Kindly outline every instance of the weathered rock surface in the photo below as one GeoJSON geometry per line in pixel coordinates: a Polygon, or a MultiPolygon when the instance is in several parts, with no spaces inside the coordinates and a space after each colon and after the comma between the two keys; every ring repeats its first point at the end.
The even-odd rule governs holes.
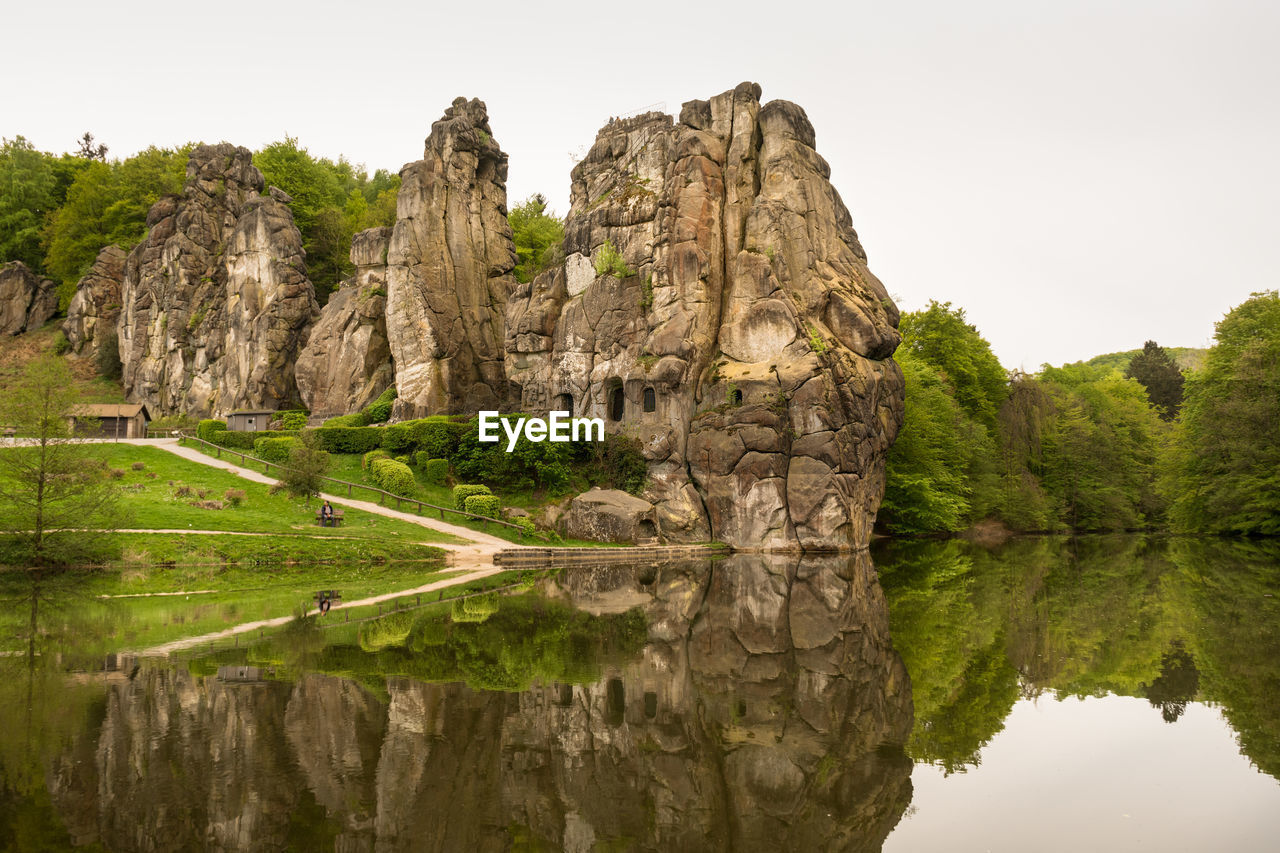
{"type": "Polygon", "coordinates": [[[655,511],[653,505],[624,491],[595,488],[572,499],[565,523],[565,532],[572,538],[609,542],[634,542],[654,538],[658,533],[655,511]]]}
{"type": "Polygon", "coordinates": [[[80,279],[67,311],[67,318],[62,327],[74,353],[95,356],[104,337],[112,338],[121,310],[121,291],[127,254],[119,246],[111,245],[101,250],[87,274],[80,279]]]}
{"type": "Polygon", "coordinates": [[[393,383],[394,375],[387,333],[386,307],[387,297],[387,254],[392,228],[382,227],[365,230],[354,236],[350,257],[357,270],[352,277],[343,282],[324,307],[296,364],[295,375],[302,401],[314,416],[331,416],[357,411],[372,401],[393,383]]]}
{"type": "Polygon", "coordinates": [[[515,251],[506,217],[507,156],[494,141],[483,101],[458,98],[433,127],[425,143],[424,159],[404,167],[387,262],[387,332],[395,366],[398,397],[394,408],[396,417],[496,409],[508,390],[503,370],[503,323],[506,300],[514,282],[515,251]]]}
{"type": "Polygon", "coordinates": [[[744,84],[712,99],[685,103],[678,122],[656,112],[613,122],[601,130],[588,156],[575,168],[565,242],[566,263],[515,289],[506,312],[507,373],[524,412],[571,407],[576,415],[605,417],[610,429],[637,436],[650,463],[650,484],[644,497],[655,503],[663,534],[674,540],[718,539],[738,548],[865,548],[883,491],[885,455],[902,421],[902,374],[890,358],[898,342],[896,309],[882,284],[872,275],[845,206],[829,181],[829,167],[814,149],[814,131],[801,107],[781,100],[761,105],[759,86],[744,84]],[[608,244],[620,253],[628,269],[597,276],[592,262],[608,244]]]}
{"type": "Polygon", "coordinates": [[[274,187],[263,195],[264,180],[247,149],[225,144],[199,146],[191,152],[182,196],[165,196],[148,213],[149,235],[128,256],[122,290],[122,311],[118,325],[125,391],[130,400],[146,403],[153,414],[181,411],[195,415],[224,414],[237,408],[284,409],[298,400],[293,367],[319,309],[306,270],[301,238],[288,205],[289,197],[274,187]]]}
{"type": "Polygon", "coordinates": [[[36,275],[22,261],[13,261],[0,266],[0,334],[12,335],[39,328],[56,313],[58,305],[56,283],[48,278],[36,275]]]}

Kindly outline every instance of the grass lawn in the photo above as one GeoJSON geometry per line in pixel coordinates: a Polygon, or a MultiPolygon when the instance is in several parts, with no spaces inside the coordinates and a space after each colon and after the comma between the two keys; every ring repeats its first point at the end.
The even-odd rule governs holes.
{"type": "MultiPolygon", "coordinates": [[[[103,444],[95,447],[111,467],[121,472],[119,477],[121,514],[114,527],[126,530],[211,530],[230,534],[260,533],[268,536],[137,533],[104,534],[106,561],[114,566],[153,563],[243,563],[248,564],[350,562],[361,563],[439,558],[439,549],[422,547],[426,544],[462,542],[459,538],[412,523],[346,507],[343,527],[322,529],[315,523],[316,501],[310,504],[281,492],[272,496],[268,486],[244,480],[227,471],[186,460],[158,448],[125,444],[103,444]],[[226,501],[227,490],[241,490],[245,496],[237,507],[226,501]],[[217,500],[225,504],[223,509],[202,508],[198,503],[217,500]]],[[[0,562],[21,563],[20,558],[0,556],[0,562]]]]}
{"type": "MultiPolygon", "coordinates": [[[[522,538],[515,529],[496,524],[490,524],[446,512],[444,520],[451,524],[482,532],[516,543],[539,545],[554,544],[573,547],[627,547],[619,544],[564,538],[558,543],[530,537],[522,538]]],[[[377,487],[362,468],[362,454],[330,454],[331,466],[328,476],[345,481],[377,487]]],[[[449,508],[454,507],[452,487],[435,485],[425,482],[418,468],[413,468],[417,490],[412,499],[449,508]]],[[[498,489],[494,491],[506,506],[517,506],[531,510],[540,505],[537,497],[526,492],[507,494],[498,489]]],[[[222,459],[241,467],[239,451],[223,451],[222,459]]],[[[216,453],[206,446],[192,441],[188,446],[216,458],[216,453]]],[[[378,497],[370,492],[355,491],[353,498],[373,501],[378,497]]],[[[242,467],[263,471],[263,464],[246,459],[242,467]]],[[[329,494],[345,494],[344,488],[331,483],[325,490],[329,494]]],[[[401,509],[412,512],[416,509],[406,503],[401,509]]],[[[424,508],[424,513],[438,518],[438,514],[424,508]]]]}

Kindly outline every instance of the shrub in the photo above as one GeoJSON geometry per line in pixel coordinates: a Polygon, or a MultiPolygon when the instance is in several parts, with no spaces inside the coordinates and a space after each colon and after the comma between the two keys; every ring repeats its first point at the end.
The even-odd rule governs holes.
{"type": "Polygon", "coordinates": [[[443,416],[433,416],[423,419],[405,422],[404,426],[409,428],[414,446],[420,451],[428,454],[428,458],[452,459],[457,450],[462,436],[467,432],[469,424],[465,422],[454,422],[443,416]]]}
{"type": "Polygon", "coordinates": [[[382,458],[390,458],[390,453],[382,449],[375,449],[364,454],[362,458],[362,470],[369,470],[371,464],[375,459],[382,458]]]}
{"type": "Polygon", "coordinates": [[[201,501],[192,502],[191,505],[198,508],[212,510],[220,510],[224,509],[225,505],[223,502],[216,500],[199,500],[201,501]]]}
{"type": "Polygon", "coordinates": [[[354,453],[363,454],[380,447],[384,428],[380,427],[330,427],[326,426],[316,430],[323,450],[332,453],[354,453]]]}
{"type": "Polygon", "coordinates": [[[537,530],[536,525],[530,517],[526,516],[518,516],[512,520],[516,526],[520,528],[522,532],[530,535],[535,534],[537,530]]]}
{"type": "Polygon", "coordinates": [[[404,453],[413,447],[412,429],[406,424],[396,424],[384,427],[382,439],[382,447],[393,453],[404,453]]]}
{"type": "Polygon", "coordinates": [[[307,423],[307,414],[304,412],[294,411],[286,412],[281,415],[282,428],[286,430],[300,430],[305,428],[307,423]]]}
{"type": "Polygon", "coordinates": [[[373,479],[380,488],[390,493],[406,497],[412,495],[416,489],[416,484],[411,469],[406,465],[393,459],[377,458],[370,463],[370,469],[373,479]]]}
{"type": "Polygon", "coordinates": [[[324,421],[321,428],[348,428],[361,427],[367,425],[367,421],[362,413],[352,413],[331,418],[324,421]]]}
{"type": "Polygon", "coordinates": [[[363,409],[361,413],[364,418],[366,424],[382,423],[387,421],[390,417],[397,394],[395,387],[389,387],[378,398],[363,409]]]}
{"type": "Polygon", "coordinates": [[[465,509],[465,502],[468,497],[476,495],[492,495],[491,489],[487,486],[482,484],[459,484],[454,487],[453,491],[455,508],[460,509],[465,509]]]}
{"type": "Polygon", "coordinates": [[[290,452],[296,443],[296,439],[292,437],[283,437],[279,438],[270,437],[256,439],[253,446],[254,453],[257,457],[266,461],[278,464],[284,464],[288,462],[290,452]]]}
{"type": "Polygon", "coordinates": [[[113,468],[109,470],[109,476],[113,479],[122,479],[125,475],[126,472],[123,469],[113,468]]]}
{"type": "Polygon", "coordinates": [[[202,440],[215,443],[213,436],[215,431],[226,430],[226,422],[214,419],[206,419],[200,421],[197,427],[197,436],[202,440]]]}
{"type": "Polygon", "coordinates": [[[399,462],[407,466],[411,463],[410,457],[407,455],[397,455],[393,457],[395,461],[399,462]]]}
{"type": "Polygon", "coordinates": [[[53,349],[56,355],[63,355],[71,349],[71,345],[63,331],[59,330],[55,334],[53,341],[53,349]]]}
{"type": "Polygon", "coordinates": [[[140,471],[145,469],[145,463],[140,461],[135,461],[131,466],[132,470],[136,471],[140,471]]]}
{"type": "Polygon", "coordinates": [[[253,450],[254,442],[261,436],[255,433],[218,429],[213,432],[210,440],[215,444],[222,447],[248,451],[253,450]]]}
{"type": "Polygon", "coordinates": [[[240,489],[227,489],[224,494],[224,498],[232,507],[238,507],[246,497],[246,493],[240,489]]]}
{"type": "Polygon", "coordinates": [[[627,264],[624,257],[613,245],[610,241],[606,240],[599,249],[594,260],[594,270],[597,276],[612,275],[620,280],[634,274],[627,264]]]}
{"type": "Polygon", "coordinates": [[[424,459],[425,452],[418,452],[418,464],[427,483],[434,485],[444,485],[449,474],[449,463],[447,459],[424,459]]]}
{"type": "Polygon", "coordinates": [[[188,497],[194,494],[194,490],[189,486],[181,483],[175,490],[174,495],[179,498],[188,497]]]}

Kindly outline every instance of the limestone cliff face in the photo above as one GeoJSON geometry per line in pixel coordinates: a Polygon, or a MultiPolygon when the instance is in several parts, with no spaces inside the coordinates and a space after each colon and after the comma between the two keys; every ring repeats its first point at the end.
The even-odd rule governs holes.
{"type": "Polygon", "coordinates": [[[871,274],[847,210],[829,181],[829,167],[814,149],[814,130],[800,107],[780,100],[761,105],[759,86],[744,84],[712,99],[684,104],[679,121],[653,112],[603,127],[587,157],[575,168],[565,242],[566,263],[514,291],[506,312],[507,373],[525,411],[570,407],[641,439],[651,465],[648,499],[656,504],[663,532],[671,539],[717,539],[741,548],[865,548],[883,491],[885,455],[902,421],[902,374],[890,358],[898,342],[896,309],[882,284],[871,274]],[[598,276],[594,263],[612,248],[624,261],[598,276]]]}
{"type": "Polygon", "coordinates": [[[182,195],[164,197],[148,213],[148,237],[128,255],[122,289],[122,310],[118,327],[125,391],[130,400],[146,403],[154,414],[182,411],[201,416],[225,413],[238,408],[283,408],[297,400],[293,365],[318,312],[313,287],[306,274],[301,237],[288,206],[289,196],[274,188],[263,196],[264,180],[247,149],[225,144],[197,146],[191,153],[182,195]]]}
{"type": "Polygon", "coordinates": [[[515,251],[506,217],[507,156],[493,139],[484,102],[458,98],[431,130],[425,144],[424,159],[402,169],[395,224],[387,256],[387,331],[395,368],[398,397],[394,408],[397,418],[497,408],[508,387],[503,372],[503,320],[507,296],[514,283],[515,251]]]}
{"type": "Polygon", "coordinates": [[[114,332],[121,310],[121,289],[127,255],[120,247],[113,245],[102,248],[88,273],[77,284],[76,291],[68,307],[67,318],[62,328],[74,352],[92,356],[98,352],[106,331],[114,332]]]}
{"type": "Polygon", "coordinates": [[[387,297],[387,254],[392,228],[382,227],[363,231],[354,236],[350,257],[356,268],[355,274],[340,285],[323,308],[319,319],[311,329],[307,344],[300,354],[295,369],[297,385],[304,405],[316,416],[331,416],[357,411],[372,401],[394,381],[387,331],[386,307],[387,297]]]}
{"type": "Polygon", "coordinates": [[[39,328],[56,313],[59,304],[54,280],[34,274],[22,261],[13,261],[0,266],[0,334],[12,335],[39,328]]]}

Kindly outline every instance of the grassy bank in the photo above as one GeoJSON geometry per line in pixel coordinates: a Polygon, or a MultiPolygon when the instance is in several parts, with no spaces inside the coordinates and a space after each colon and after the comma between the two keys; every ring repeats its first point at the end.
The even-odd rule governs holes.
{"type": "MultiPolygon", "coordinates": [[[[625,547],[617,544],[565,538],[555,543],[522,536],[512,528],[468,518],[446,512],[443,520],[451,524],[504,539],[514,543],[541,545],[561,545],[577,547],[625,547]]],[[[362,468],[362,454],[330,454],[332,466],[327,476],[337,479],[378,488],[362,468]]],[[[415,492],[405,500],[418,500],[438,506],[454,507],[452,487],[427,483],[420,471],[414,468],[415,492]]],[[[534,511],[541,505],[538,496],[527,491],[511,492],[495,489],[504,506],[512,506],[534,511]]],[[[238,452],[223,449],[220,460],[270,475],[261,463],[248,459],[242,464],[238,452]]],[[[216,459],[216,451],[196,442],[190,442],[188,446],[216,459]]],[[[377,501],[377,495],[357,490],[353,494],[354,499],[377,501]]],[[[341,495],[346,493],[344,488],[333,483],[325,488],[326,493],[341,495]]],[[[406,503],[400,508],[411,512],[416,509],[406,503]]],[[[438,518],[437,513],[424,509],[425,513],[438,518]]]]}
{"type": "MultiPolygon", "coordinates": [[[[315,522],[316,504],[281,493],[271,494],[270,486],[246,481],[228,471],[185,460],[159,448],[122,444],[103,444],[93,448],[114,472],[113,480],[119,487],[119,511],[112,526],[121,530],[214,531],[224,535],[124,532],[93,536],[93,562],[119,567],[151,563],[260,565],[282,563],[359,563],[435,559],[441,552],[423,545],[462,542],[458,538],[411,523],[347,507],[342,528],[320,528],[315,522]]],[[[22,553],[0,539],[0,564],[23,565],[22,553]]]]}

